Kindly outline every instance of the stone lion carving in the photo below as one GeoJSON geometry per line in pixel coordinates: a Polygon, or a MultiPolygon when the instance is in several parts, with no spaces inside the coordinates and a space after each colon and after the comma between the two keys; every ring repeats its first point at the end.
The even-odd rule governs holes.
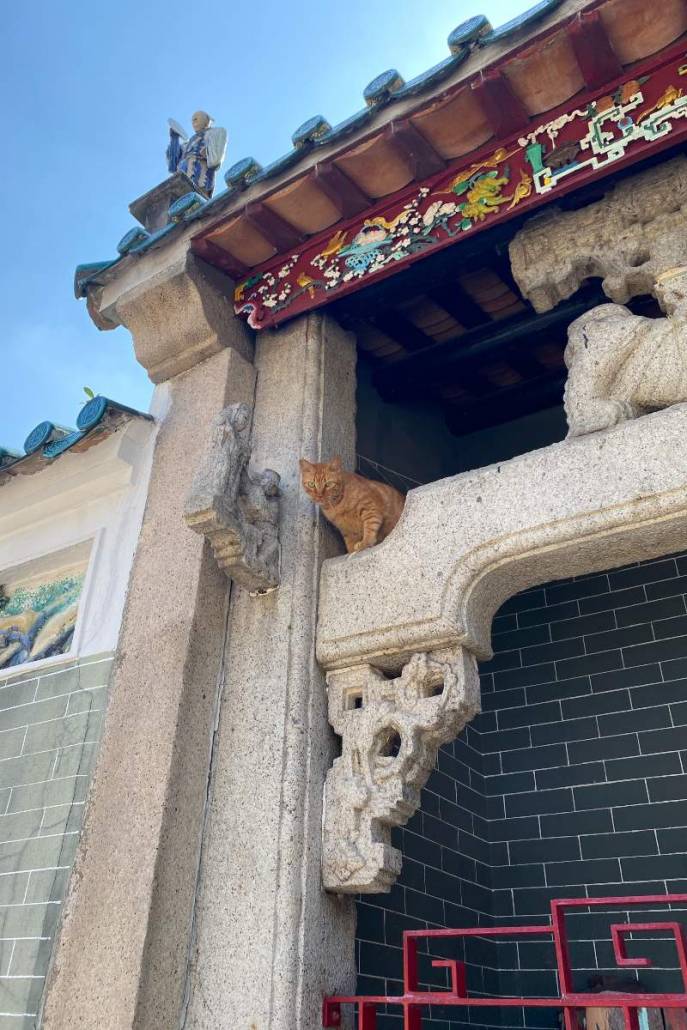
{"type": "Polygon", "coordinates": [[[389,679],[368,665],[328,673],[329,717],[335,732],[342,737],[342,753],[328,773],[325,788],[323,831],[323,880],[325,889],[338,893],[372,893],[388,891],[401,869],[401,853],[390,844],[391,827],[403,825],[418,808],[421,790],[434,767],[439,746],[453,739],[480,708],[478,675],[475,657],[460,647],[456,651],[413,655],[398,678],[389,679]]]}
{"type": "Polygon", "coordinates": [[[214,421],[210,446],[196,473],[183,517],[191,529],[207,537],[219,565],[229,577],[252,592],[263,592],[277,586],[279,582],[279,548],[278,529],[280,476],[270,468],[258,474],[249,473],[251,410],[246,404],[235,404],[224,409],[214,421]]]}
{"type": "Polygon", "coordinates": [[[633,315],[626,307],[616,304],[603,304],[588,311],[569,326],[565,358],[568,374],[565,392],[565,408],[571,437],[587,434],[687,400],[687,268],[671,269],[658,277],[653,291],[667,317],[655,319],[633,315]]]}

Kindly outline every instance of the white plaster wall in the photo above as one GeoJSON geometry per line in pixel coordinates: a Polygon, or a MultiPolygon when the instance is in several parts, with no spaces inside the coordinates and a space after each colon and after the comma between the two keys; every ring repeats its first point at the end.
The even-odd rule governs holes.
{"type": "MultiPolygon", "coordinates": [[[[117,641],[130,571],[138,539],[146,498],[156,431],[155,423],[134,417],[130,422],[84,453],[67,452],[42,471],[29,476],[18,476],[0,488],[0,582],[18,566],[40,567],[41,560],[69,548],[89,549],[88,568],[78,616],[73,648],[70,653],[0,671],[0,678],[73,658],[113,651],[117,641]]],[[[164,407],[164,397],[157,397],[156,408],[164,407]]]]}

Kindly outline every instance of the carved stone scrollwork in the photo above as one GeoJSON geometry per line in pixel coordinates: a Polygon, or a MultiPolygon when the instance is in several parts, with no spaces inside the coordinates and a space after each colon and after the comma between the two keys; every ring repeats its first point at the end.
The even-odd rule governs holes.
{"type": "Polygon", "coordinates": [[[342,739],[342,753],[328,773],[325,789],[323,837],[323,878],[325,889],[340,893],[375,893],[388,891],[401,869],[401,853],[390,844],[391,827],[403,825],[419,807],[421,790],[435,765],[438,747],[454,738],[480,710],[478,673],[474,656],[462,647],[411,656],[398,678],[389,679],[367,664],[328,673],[329,720],[342,739]]]}
{"type": "Polygon", "coordinates": [[[278,529],[280,476],[270,468],[258,474],[249,473],[251,410],[246,404],[235,404],[224,409],[214,421],[211,444],[195,476],[183,517],[190,528],[208,538],[218,564],[231,579],[252,592],[263,592],[276,587],[279,582],[279,546],[278,529]]]}

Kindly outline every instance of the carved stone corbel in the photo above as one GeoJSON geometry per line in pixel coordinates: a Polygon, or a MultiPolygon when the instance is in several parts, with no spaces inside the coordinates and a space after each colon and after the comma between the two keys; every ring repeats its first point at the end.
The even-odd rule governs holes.
{"type": "Polygon", "coordinates": [[[269,468],[258,474],[249,473],[251,409],[245,404],[234,404],[224,409],[214,421],[210,447],[196,473],[183,517],[190,528],[208,538],[216,560],[229,578],[252,592],[263,592],[275,588],[279,582],[279,475],[269,468]]]}
{"type": "Polygon", "coordinates": [[[403,825],[419,807],[421,790],[435,765],[438,747],[454,738],[480,710],[478,673],[474,655],[460,647],[412,656],[397,678],[389,679],[368,664],[328,673],[329,719],[336,733],[342,737],[342,752],[327,775],[323,818],[323,880],[325,889],[339,893],[387,893],[401,869],[401,853],[390,844],[391,827],[403,825]]]}
{"type": "Polygon", "coordinates": [[[631,297],[654,292],[655,281],[668,270],[687,263],[687,158],[681,156],[625,179],[609,191],[603,199],[576,210],[566,211],[551,207],[529,220],[510,242],[509,249],[512,272],[521,291],[538,312],[548,311],[577,291],[588,277],[601,277],[604,293],[616,304],[625,304],[631,297]]]}

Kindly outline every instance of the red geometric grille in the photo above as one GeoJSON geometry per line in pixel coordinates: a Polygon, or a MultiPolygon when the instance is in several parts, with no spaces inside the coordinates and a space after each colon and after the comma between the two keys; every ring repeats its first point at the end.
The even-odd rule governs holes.
{"type": "Polygon", "coordinates": [[[671,933],[674,940],[682,982],[682,992],[673,994],[602,992],[586,993],[574,991],[565,919],[566,910],[585,907],[624,908],[687,903],[687,894],[656,895],[601,898],[560,899],[551,901],[551,920],[549,924],[464,929],[412,930],[403,932],[403,994],[394,996],[333,996],[324,999],[322,1025],[329,1030],[342,1026],[342,1005],[356,1005],[358,1015],[357,1030],[376,1030],[379,1005],[397,1006],[403,1013],[403,1030],[422,1030],[423,1013],[432,1004],[447,1007],[485,1007],[557,1008],[563,1010],[565,1030],[582,1030],[578,1012],[588,1006],[602,1006],[623,1010],[626,1030],[639,1030],[638,1010],[648,1008],[687,1009],[687,935],[683,924],[674,920],[633,923],[613,923],[610,928],[615,958],[619,967],[646,968],[653,964],[649,958],[628,958],[625,951],[626,934],[660,931],[671,933]],[[524,997],[485,998],[468,996],[465,963],[455,959],[434,959],[431,966],[450,970],[450,990],[422,991],[419,986],[418,969],[418,949],[420,941],[429,939],[482,937],[500,938],[550,934],[555,954],[560,994],[558,998],[524,997]]]}

